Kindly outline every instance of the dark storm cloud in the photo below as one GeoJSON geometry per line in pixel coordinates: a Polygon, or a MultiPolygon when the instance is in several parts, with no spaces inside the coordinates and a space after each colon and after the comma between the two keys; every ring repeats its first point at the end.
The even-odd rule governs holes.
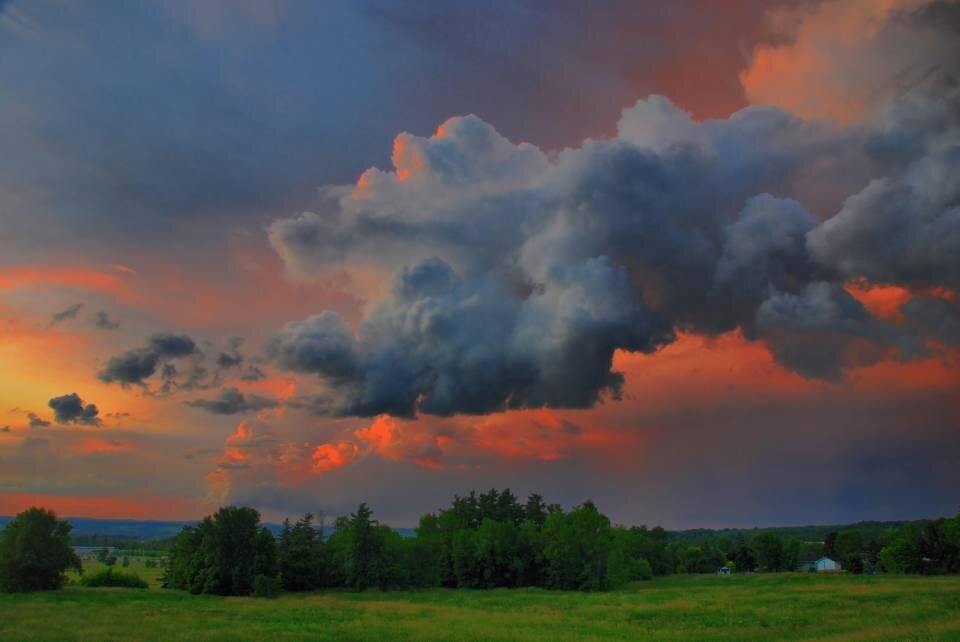
{"type": "Polygon", "coordinates": [[[119,383],[123,385],[141,385],[156,373],[159,367],[163,365],[163,375],[165,379],[172,377],[177,372],[168,361],[174,359],[190,356],[197,352],[197,346],[191,338],[185,335],[155,334],[149,338],[143,347],[130,350],[110,358],[98,374],[98,378],[105,383],[119,383]]]}
{"type": "Polygon", "coordinates": [[[814,281],[798,294],[776,293],[762,303],[757,310],[755,334],[768,345],[775,359],[786,367],[807,377],[837,380],[843,379],[843,370],[854,367],[872,365],[887,356],[893,346],[899,346],[905,355],[922,352],[919,346],[912,346],[909,337],[902,336],[895,327],[877,320],[855,299],[837,284],[814,281]]]}
{"type": "Polygon", "coordinates": [[[266,378],[266,374],[255,364],[250,364],[240,377],[241,381],[253,382],[262,380],[266,378]]]}
{"type": "Polygon", "coordinates": [[[40,417],[32,412],[28,412],[27,415],[30,428],[46,427],[50,426],[51,422],[40,417]]]}
{"type": "MultiPolygon", "coordinates": [[[[740,327],[753,338],[776,338],[783,364],[813,376],[835,376],[852,362],[829,349],[819,351],[803,364],[793,357],[793,344],[825,329],[783,322],[772,302],[799,300],[793,311],[835,305],[837,295],[825,302],[806,287],[822,271],[807,253],[806,235],[818,222],[798,201],[770,196],[766,190],[799,193],[796,177],[808,164],[826,162],[850,143],[846,137],[769,108],[750,108],[725,121],[695,122],[663,98],[653,97],[624,112],[618,139],[588,142],[549,161],[532,145],[514,146],[476,116],[446,121],[442,136],[426,139],[401,134],[395,156],[396,175],[370,170],[356,190],[342,195],[337,217],[302,216],[272,225],[270,240],[297,273],[372,256],[387,266],[410,263],[397,271],[390,296],[371,308],[355,334],[338,315],[328,311],[289,325],[266,343],[266,353],[280,369],[318,374],[332,389],[309,407],[340,415],[481,413],[523,407],[590,407],[606,395],[618,397],[624,378],[611,368],[615,350],[651,352],[674,340],[675,329],[715,334],[740,327]],[[408,240],[393,254],[397,237],[408,240]]],[[[896,337],[863,311],[852,320],[841,317],[826,324],[848,343],[867,337],[882,354],[896,337]]]]}
{"type": "Polygon", "coordinates": [[[267,355],[281,369],[318,374],[329,390],[303,402],[314,411],[341,415],[482,413],[520,407],[588,407],[621,391],[622,376],[611,369],[614,351],[650,352],[673,341],[677,330],[712,335],[739,329],[749,339],[764,342],[781,365],[806,377],[840,380],[847,370],[889,358],[908,359],[927,354],[923,339],[953,336],[944,304],[916,303],[902,326],[877,318],[842,287],[848,279],[924,287],[960,288],[960,126],[946,115],[957,96],[938,86],[913,87],[868,124],[843,130],[768,107],[748,107],[726,119],[697,122],[664,98],[653,96],[624,111],[615,138],[589,141],[550,157],[528,144],[514,145],[476,116],[449,119],[429,139],[400,133],[394,145],[393,172],[369,169],[353,188],[329,192],[339,202],[331,214],[306,213],[273,223],[269,239],[295,277],[358,263],[395,271],[390,295],[371,306],[355,331],[332,311],[290,324],[267,342],[267,355]],[[904,128],[916,131],[908,146],[891,134],[904,128]]]}
{"type": "Polygon", "coordinates": [[[910,300],[900,308],[904,316],[921,329],[922,335],[948,345],[960,346],[960,302],[931,297],[919,297],[910,300]]]}
{"type": "MultiPolygon", "coordinates": [[[[924,155],[909,164],[903,175],[876,179],[848,200],[841,211],[809,235],[809,246],[817,260],[851,278],[861,276],[876,282],[921,286],[943,286],[960,290],[960,180],[960,129],[953,129],[931,144],[924,155]]],[[[956,109],[960,109],[960,88],[950,97],[956,109]]]]}
{"type": "Polygon", "coordinates": [[[99,425],[100,421],[98,417],[99,411],[95,404],[85,404],[76,392],[49,399],[48,405],[53,411],[56,422],[61,424],[74,423],[93,425],[99,425]]]}
{"type": "Polygon", "coordinates": [[[216,364],[219,369],[228,369],[238,367],[244,363],[244,356],[240,353],[240,349],[244,342],[244,337],[231,337],[227,343],[227,349],[219,354],[216,359],[216,364]]]}
{"type": "Polygon", "coordinates": [[[60,311],[53,314],[50,319],[48,326],[51,327],[61,322],[76,319],[79,313],[84,307],[84,303],[76,303],[60,311]]]}
{"type": "Polygon", "coordinates": [[[210,400],[202,399],[186,401],[186,405],[202,409],[213,414],[227,415],[258,411],[277,407],[279,402],[273,399],[254,394],[245,394],[234,387],[228,387],[220,390],[219,397],[210,400]]]}
{"type": "Polygon", "coordinates": [[[120,326],[119,322],[111,319],[105,311],[98,311],[94,317],[94,324],[97,328],[105,330],[117,330],[120,326]]]}

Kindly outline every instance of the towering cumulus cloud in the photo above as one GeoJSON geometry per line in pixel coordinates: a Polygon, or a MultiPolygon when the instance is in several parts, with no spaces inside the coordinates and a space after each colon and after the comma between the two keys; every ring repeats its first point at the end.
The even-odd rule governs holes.
{"type": "MultiPolygon", "coordinates": [[[[293,277],[304,278],[333,268],[390,270],[394,275],[389,294],[372,304],[356,329],[329,310],[287,326],[267,342],[267,354],[279,368],[318,375],[329,389],[317,405],[334,415],[481,413],[523,407],[587,407],[620,391],[623,377],[611,369],[615,350],[652,352],[674,340],[677,331],[714,335],[735,330],[767,345],[779,364],[804,376],[839,380],[848,369],[890,358],[908,359],[929,350],[929,341],[955,342],[957,322],[953,293],[960,285],[960,97],[948,65],[931,69],[922,83],[896,89],[869,117],[849,125],[797,116],[779,107],[752,105],[726,119],[697,122],[664,97],[652,96],[623,111],[616,138],[585,141],[580,147],[549,155],[528,144],[514,145],[476,115],[449,119],[429,138],[400,134],[394,142],[393,171],[367,170],[354,186],[334,188],[338,206],[328,214],[307,213],[272,223],[269,238],[293,277]],[[908,287],[915,295],[897,323],[876,317],[849,293],[851,281],[908,287]]],[[[861,37],[884,40],[893,32],[937,29],[936,48],[927,57],[960,54],[956,30],[930,24],[931,6],[903,8],[895,3],[870,19],[887,21],[861,37]]],[[[746,74],[752,92],[762,92],[762,69],[746,74]]],[[[816,23],[788,46],[803,48],[816,23]]],[[[873,44],[857,48],[869,57],[873,44]]]]}

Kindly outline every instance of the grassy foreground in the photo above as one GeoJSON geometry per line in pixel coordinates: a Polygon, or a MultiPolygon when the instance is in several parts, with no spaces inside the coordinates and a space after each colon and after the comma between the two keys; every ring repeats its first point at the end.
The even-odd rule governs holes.
{"type": "Polygon", "coordinates": [[[191,595],[158,588],[158,571],[131,564],[131,569],[152,580],[150,590],[69,588],[57,592],[0,596],[0,640],[599,640],[616,639],[737,640],[770,639],[960,640],[960,577],[876,576],[789,574],[721,577],[707,576],[672,576],[606,593],[553,592],[536,589],[473,591],[439,589],[412,591],[286,595],[276,599],[230,598],[191,595]]]}

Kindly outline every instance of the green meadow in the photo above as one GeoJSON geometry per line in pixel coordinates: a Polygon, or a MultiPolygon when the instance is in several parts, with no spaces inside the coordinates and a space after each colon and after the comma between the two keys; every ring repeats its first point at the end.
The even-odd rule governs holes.
{"type": "Polygon", "coordinates": [[[150,569],[134,561],[129,569],[150,580],[150,590],[82,588],[72,583],[62,590],[42,593],[0,595],[0,640],[499,640],[783,640],[960,640],[960,576],[867,576],[812,574],[785,574],[717,576],[668,576],[603,593],[563,592],[534,589],[463,590],[449,589],[355,593],[342,591],[284,595],[275,599],[199,596],[159,588],[160,569],[150,569]]]}

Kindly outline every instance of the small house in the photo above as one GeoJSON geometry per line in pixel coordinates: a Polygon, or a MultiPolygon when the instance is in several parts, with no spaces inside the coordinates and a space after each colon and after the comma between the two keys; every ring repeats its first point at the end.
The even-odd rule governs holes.
{"type": "Polygon", "coordinates": [[[824,556],[816,560],[813,567],[817,572],[828,571],[837,571],[841,570],[841,564],[833,559],[824,556]]]}

